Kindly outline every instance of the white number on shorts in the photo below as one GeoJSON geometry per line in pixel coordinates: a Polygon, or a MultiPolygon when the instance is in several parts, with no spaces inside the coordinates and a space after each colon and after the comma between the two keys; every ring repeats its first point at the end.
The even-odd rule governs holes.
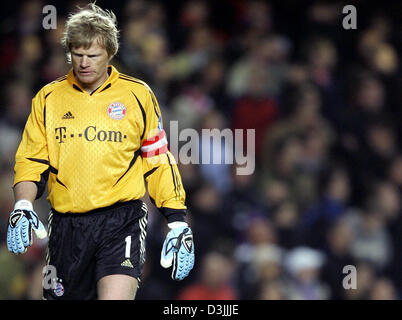
{"type": "Polygon", "coordinates": [[[125,253],[125,258],[130,258],[131,240],[131,236],[127,236],[125,239],[126,244],[125,253]]]}

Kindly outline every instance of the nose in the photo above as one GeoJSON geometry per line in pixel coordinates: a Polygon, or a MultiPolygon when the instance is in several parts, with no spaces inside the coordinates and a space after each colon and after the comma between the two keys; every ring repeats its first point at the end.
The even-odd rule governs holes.
{"type": "Polygon", "coordinates": [[[81,59],[80,62],[80,66],[81,68],[85,68],[89,66],[89,61],[88,57],[84,55],[81,59]]]}

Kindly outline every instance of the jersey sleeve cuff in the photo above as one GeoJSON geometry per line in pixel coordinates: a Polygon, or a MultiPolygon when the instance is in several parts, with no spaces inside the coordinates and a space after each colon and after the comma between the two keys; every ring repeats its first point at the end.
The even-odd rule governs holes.
{"type": "Polygon", "coordinates": [[[163,207],[159,209],[161,212],[167,220],[168,223],[170,223],[178,221],[183,222],[187,222],[186,219],[186,210],[182,209],[178,209],[166,208],[163,207]]]}

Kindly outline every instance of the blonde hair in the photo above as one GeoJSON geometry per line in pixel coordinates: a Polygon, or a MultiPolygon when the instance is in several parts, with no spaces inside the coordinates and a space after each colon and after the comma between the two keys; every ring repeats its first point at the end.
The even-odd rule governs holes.
{"type": "Polygon", "coordinates": [[[67,49],[67,59],[70,64],[71,62],[71,52],[72,48],[78,48],[83,47],[87,49],[92,45],[93,41],[97,39],[100,45],[104,46],[108,54],[109,58],[111,58],[117,53],[119,46],[118,40],[119,34],[117,27],[117,20],[115,14],[109,10],[104,10],[94,3],[89,3],[86,8],[79,8],[78,6],[79,11],[70,15],[67,20],[62,40],[62,45],[67,49]]]}

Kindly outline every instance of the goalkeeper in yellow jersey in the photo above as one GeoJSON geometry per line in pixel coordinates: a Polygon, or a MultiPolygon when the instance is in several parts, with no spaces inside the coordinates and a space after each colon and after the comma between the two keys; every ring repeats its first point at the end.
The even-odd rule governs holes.
{"type": "Polygon", "coordinates": [[[142,81],[120,73],[109,63],[118,50],[118,33],[115,15],[93,4],[69,16],[62,42],[66,49],[72,68],[68,74],[43,87],[32,100],[32,109],[16,154],[15,175],[13,187],[16,203],[9,219],[7,242],[8,249],[15,254],[23,254],[32,243],[32,229],[40,239],[49,236],[46,258],[48,267],[56,271],[57,275],[43,291],[43,299],[134,299],[145,259],[145,245],[147,222],[147,207],[140,199],[145,195],[145,180],[151,200],[165,217],[170,230],[167,235],[161,251],[161,265],[166,268],[172,267],[172,279],[180,280],[187,276],[194,264],[194,249],[192,232],[186,221],[185,194],[175,160],[169,151],[158,103],[151,89],[142,81]],[[34,201],[41,196],[48,184],[48,200],[52,208],[49,216],[47,232],[33,208],[34,201]]]}

